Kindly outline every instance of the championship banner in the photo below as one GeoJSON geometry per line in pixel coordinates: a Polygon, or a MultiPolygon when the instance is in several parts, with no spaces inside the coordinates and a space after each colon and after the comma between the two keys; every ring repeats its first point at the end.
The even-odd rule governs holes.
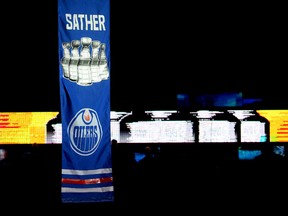
{"type": "Polygon", "coordinates": [[[110,0],[58,0],[58,26],[60,91],[61,107],[62,135],[62,168],[61,199],[63,203],[96,202],[105,202],[114,200],[114,191],[112,173],[111,142],[110,125],[110,0]]]}

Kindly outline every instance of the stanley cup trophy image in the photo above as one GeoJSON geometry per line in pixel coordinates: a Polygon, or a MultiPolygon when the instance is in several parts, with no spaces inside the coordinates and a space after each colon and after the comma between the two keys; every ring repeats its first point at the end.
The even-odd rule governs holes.
{"type": "Polygon", "coordinates": [[[101,79],[103,80],[107,80],[109,76],[107,60],[105,52],[106,47],[105,44],[102,43],[100,46],[100,51],[99,62],[100,60],[99,65],[99,74],[101,79]]]}
{"type": "Polygon", "coordinates": [[[98,40],[93,40],[89,37],[81,37],[80,40],[72,40],[70,44],[70,42],[62,42],[63,56],[60,63],[62,67],[63,71],[63,77],[82,86],[89,86],[95,83],[100,82],[109,78],[109,71],[107,59],[105,51],[106,45],[98,40]]]}
{"type": "Polygon", "coordinates": [[[80,55],[79,54],[80,40],[73,40],[71,43],[71,57],[69,67],[69,79],[72,81],[77,81],[78,73],[78,67],[80,55]]]}
{"type": "Polygon", "coordinates": [[[61,58],[61,63],[63,70],[64,76],[65,78],[69,78],[69,73],[70,75],[69,68],[71,56],[70,53],[71,43],[65,42],[61,44],[63,45],[62,46],[64,55],[62,59],[61,58]]]}
{"type": "Polygon", "coordinates": [[[92,41],[92,54],[91,67],[91,76],[92,82],[100,82],[102,80],[99,74],[100,69],[99,71],[100,57],[100,48],[101,42],[96,40],[92,41]]]}
{"type": "Polygon", "coordinates": [[[82,37],[81,40],[81,46],[80,57],[78,67],[78,69],[77,84],[82,85],[90,85],[92,84],[91,71],[90,67],[91,61],[90,52],[90,48],[92,41],[92,39],[88,37],[82,37]]]}

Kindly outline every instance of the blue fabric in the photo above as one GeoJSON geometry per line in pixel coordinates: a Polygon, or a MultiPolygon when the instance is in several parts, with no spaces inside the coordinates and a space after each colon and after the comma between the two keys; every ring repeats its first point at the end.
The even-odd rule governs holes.
{"type": "Polygon", "coordinates": [[[96,202],[113,201],[114,195],[112,172],[110,127],[110,0],[58,0],[58,15],[59,69],[62,129],[62,184],[61,188],[62,202],[96,202]]]}

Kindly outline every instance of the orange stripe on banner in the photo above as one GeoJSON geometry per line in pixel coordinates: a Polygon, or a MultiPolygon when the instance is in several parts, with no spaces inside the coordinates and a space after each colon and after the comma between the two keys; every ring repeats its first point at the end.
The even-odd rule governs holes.
{"type": "Polygon", "coordinates": [[[62,183],[69,184],[82,184],[80,185],[92,184],[109,183],[113,181],[112,177],[109,177],[105,178],[101,178],[85,179],[78,179],[66,178],[62,178],[62,183]]]}
{"type": "Polygon", "coordinates": [[[288,132],[277,132],[277,134],[288,134],[288,132]]]}

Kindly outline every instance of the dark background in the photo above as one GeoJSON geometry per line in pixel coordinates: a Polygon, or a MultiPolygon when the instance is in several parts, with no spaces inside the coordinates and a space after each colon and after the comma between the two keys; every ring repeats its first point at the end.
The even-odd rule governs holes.
{"type": "MultiPolygon", "coordinates": [[[[111,110],[130,110],[137,106],[147,109],[170,109],[176,106],[176,94],[183,93],[198,95],[209,93],[236,92],[242,92],[244,96],[264,99],[263,108],[270,108],[274,109],[287,108],[286,95],[286,82],[285,75],[287,71],[286,54],[287,47],[283,6],[279,5],[242,3],[210,3],[166,2],[161,4],[150,1],[125,2],[111,0],[111,25],[110,29],[111,45],[111,110]]],[[[13,3],[8,3],[7,8],[11,9],[8,15],[2,14],[2,51],[4,56],[1,75],[1,100],[0,111],[58,111],[60,108],[58,62],[58,47],[57,0],[46,0],[36,5],[28,1],[13,3]]]]}
{"type": "MultiPolygon", "coordinates": [[[[175,107],[177,93],[188,93],[194,95],[241,91],[247,97],[264,98],[263,108],[287,109],[286,92],[287,53],[286,14],[286,7],[282,5],[258,3],[195,3],[187,1],[158,2],[154,1],[127,1],[111,0],[111,110],[130,110],[138,106],[148,109],[168,109],[175,107]]],[[[159,209],[196,210],[230,211],[234,209],[247,211],[271,208],[275,213],[283,203],[282,195],[287,193],[286,163],[274,166],[270,163],[260,165],[244,161],[218,160],[218,156],[231,156],[224,150],[220,155],[212,149],[207,148],[197,156],[206,156],[199,161],[190,157],[193,152],[190,148],[196,146],[178,145],[163,145],[164,157],[161,163],[162,171],[158,173],[160,182],[153,186],[161,188],[152,197],[149,193],[150,203],[144,202],[142,194],[138,185],[127,186],[115,176],[116,205],[131,205],[141,212],[145,209],[152,210],[159,209]],[[234,201],[241,196],[241,204],[234,201]],[[212,155],[216,156],[206,161],[212,155]],[[210,206],[205,209],[201,206],[210,206]],[[184,184],[185,190],[181,190],[184,184]]],[[[57,8],[57,0],[45,0],[37,3],[30,1],[6,1],[1,14],[2,58],[1,83],[0,87],[1,97],[0,112],[25,111],[60,111],[57,8]]],[[[32,145],[2,145],[12,156],[12,164],[8,164],[8,170],[1,170],[1,209],[7,206],[11,213],[11,203],[24,210],[47,210],[60,205],[61,145],[32,145]]],[[[120,147],[113,156],[116,160],[114,169],[123,172],[122,168],[128,168],[122,163],[120,147]]],[[[99,210],[93,202],[91,206],[64,206],[64,210],[99,210]]],[[[154,191],[153,187],[148,189],[148,183],[147,192],[154,191]]]]}

